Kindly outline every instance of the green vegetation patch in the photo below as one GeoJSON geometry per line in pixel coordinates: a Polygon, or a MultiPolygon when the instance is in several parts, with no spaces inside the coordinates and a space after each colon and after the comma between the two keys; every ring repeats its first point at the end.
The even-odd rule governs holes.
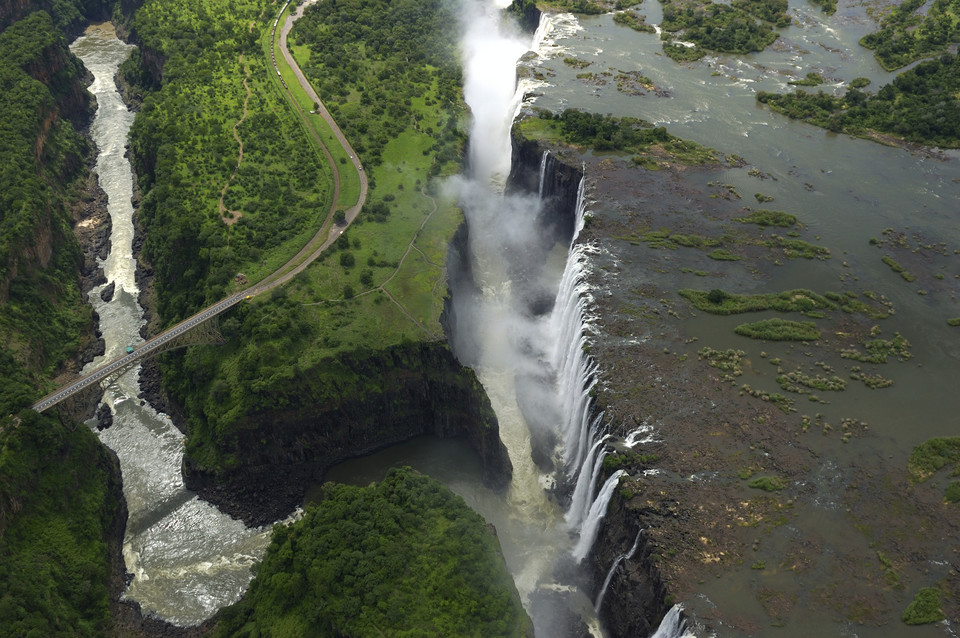
{"type": "Polygon", "coordinates": [[[675,249],[679,247],[700,248],[704,248],[717,246],[721,244],[721,240],[697,235],[687,235],[676,233],[672,233],[666,230],[650,231],[641,234],[640,239],[650,247],[658,249],[675,249]]]}
{"type": "Polygon", "coordinates": [[[773,318],[757,322],[741,324],[734,329],[736,334],[756,339],[775,341],[814,341],[820,338],[820,332],[815,323],[807,321],[799,322],[777,318],[773,318]]]}
{"type": "Polygon", "coordinates": [[[838,304],[809,290],[801,289],[790,290],[777,293],[764,293],[752,295],[728,293],[722,290],[715,289],[708,292],[690,289],[682,289],[677,292],[693,304],[699,310],[719,315],[727,315],[768,310],[776,310],[782,312],[807,312],[817,309],[837,310],[838,304]]]}
{"type": "Polygon", "coordinates": [[[927,624],[941,621],[946,618],[941,608],[941,591],[935,587],[926,587],[919,590],[902,614],[901,618],[904,623],[911,625],[927,624]]]}
{"type": "Polygon", "coordinates": [[[603,461],[602,466],[605,474],[611,474],[616,471],[622,469],[629,471],[646,468],[657,461],[657,456],[653,454],[648,454],[636,452],[618,452],[605,455],[603,461]]]}
{"type": "Polygon", "coordinates": [[[882,21],[880,30],[862,37],[859,43],[866,48],[874,50],[875,57],[886,70],[891,71],[902,67],[916,60],[941,54],[946,51],[950,44],[960,40],[960,0],[935,0],[925,12],[920,12],[926,0],[906,0],[898,5],[894,5],[882,21]]]}
{"type": "Polygon", "coordinates": [[[930,439],[914,447],[908,460],[907,468],[913,480],[917,482],[924,482],[934,475],[939,470],[952,465],[951,474],[960,476],[960,437],[940,437],[930,439]]]}
{"type": "Polygon", "coordinates": [[[785,482],[781,478],[774,476],[759,476],[752,479],[748,482],[748,486],[754,489],[758,489],[769,492],[783,490],[786,486],[785,482]]]}
{"type": "MultiPolygon", "coordinates": [[[[900,361],[906,361],[912,357],[910,350],[911,344],[897,331],[892,339],[875,338],[866,340],[862,343],[864,350],[857,348],[846,348],[840,351],[841,357],[868,363],[886,363],[889,357],[895,357],[900,361]]],[[[875,328],[872,332],[872,336],[879,334],[879,330],[875,328]]]]}
{"type": "Polygon", "coordinates": [[[613,19],[616,24],[628,27],[638,32],[655,33],[656,31],[654,26],[646,23],[645,16],[639,16],[630,11],[621,11],[614,14],[613,19]]]}
{"type": "Polygon", "coordinates": [[[815,72],[810,72],[802,79],[798,80],[788,81],[786,84],[798,86],[818,86],[824,83],[823,76],[815,72]]]}
{"type": "Polygon", "coordinates": [[[875,95],[868,94],[851,85],[843,96],[837,97],[823,92],[809,93],[803,90],[785,94],[758,92],[757,100],[778,112],[795,119],[800,119],[832,131],[884,140],[884,136],[891,136],[913,142],[947,148],[960,148],[960,110],[956,106],[956,96],[960,88],[960,63],[955,55],[945,54],[937,58],[923,62],[897,76],[892,82],[879,89],[875,95]]]}
{"type": "Polygon", "coordinates": [[[717,350],[710,347],[703,347],[698,353],[699,358],[706,361],[710,366],[730,374],[730,377],[742,375],[742,361],[746,354],[744,351],[731,349],[723,350],[717,350]]]}
{"type": "Polygon", "coordinates": [[[779,211],[761,209],[752,211],[747,216],[733,219],[734,221],[751,224],[755,224],[761,227],[767,227],[771,226],[789,228],[797,225],[798,221],[794,215],[779,211]]]}
{"type": "Polygon", "coordinates": [[[533,636],[532,623],[522,608],[515,585],[503,561],[497,539],[479,515],[438,482],[405,468],[390,470],[382,482],[366,487],[326,484],[321,503],[308,507],[302,520],[290,525],[275,525],[271,544],[244,599],[223,612],[216,636],[255,635],[358,635],[533,636]]]}
{"type": "Polygon", "coordinates": [[[0,427],[0,606],[0,633],[11,636],[105,636],[111,625],[109,608],[110,554],[107,541],[114,529],[119,507],[119,471],[93,433],[81,424],[63,425],[58,418],[26,410],[20,411],[17,423],[0,427]]]}
{"type": "MultiPolygon", "coordinates": [[[[772,26],[784,27],[789,25],[790,19],[786,14],[787,4],[786,0],[736,0],[731,4],[723,4],[693,0],[661,0],[663,7],[663,19],[661,25],[665,32],[673,34],[678,38],[695,43],[697,51],[702,57],[703,49],[728,53],[747,53],[761,51],[774,42],[778,36],[772,26]]],[[[668,51],[677,47],[688,48],[678,43],[663,43],[664,52],[672,58],[681,51],[668,51]]]]}
{"type": "Polygon", "coordinates": [[[809,394],[810,390],[827,391],[843,391],[846,387],[846,381],[836,376],[809,375],[800,370],[796,370],[784,374],[778,375],[777,382],[783,390],[790,392],[802,394],[809,394]]]}
{"type": "Polygon", "coordinates": [[[947,320],[947,324],[952,327],[956,327],[960,326],[960,317],[956,317],[954,318],[950,318],[947,320]]]}
{"type": "Polygon", "coordinates": [[[764,241],[763,244],[769,247],[782,249],[786,257],[790,259],[800,258],[809,259],[817,259],[824,260],[830,258],[830,251],[826,247],[818,246],[802,240],[787,238],[778,235],[774,235],[769,239],[764,241]]]}
{"type": "Polygon", "coordinates": [[[598,151],[616,151],[664,158],[682,164],[699,165],[719,162],[718,154],[713,150],[691,141],[672,136],[662,127],[656,127],[641,119],[629,117],[619,118],[567,108],[560,114],[553,114],[547,111],[540,111],[537,117],[527,117],[516,124],[520,133],[529,139],[555,141],[582,147],[588,147],[598,151]]]}
{"type": "MultiPolygon", "coordinates": [[[[16,378],[26,374],[35,388],[44,384],[64,360],[78,351],[92,318],[92,309],[82,299],[78,281],[83,255],[71,229],[74,222],[71,210],[89,206],[84,192],[88,172],[85,162],[92,148],[67,118],[82,121],[91,114],[82,63],[70,54],[65,41],[46,12],[35,12],[7,28],[0,37],[0,196],[0,353],[10,358],[10,383],[17,386],[16,378]],[[42,78],[52,59],[63,59],[63,66],[54,77],[42,78]],[[24,68],[48,82],[49,86],[34,78],[24,68]]],[[[17,412],[28,403],[24,396],[20,403],[2,411],[2,418],[17,412]]],[[[72,4],[65,2],[61,8],[75,10],[72,4]]]]}
{"type": "Polygon", "coordinates": [[[837,0],[808,0],[813,4],[820,7],[824,13],[828,15],[832,15],[836,12],[837,6],[837,0]]]}
{"type": "Polygon", "coordinates": [[[885,254],[881,259],[892,271],[899,274],[906,282],[912,282],[916,280],[916,276],[909,272],[891,257],[885,254]]]}
{"type": "Polygon", "coordinates": [[[717,248],[707,253],[707,256],[711,259],[719,261],[738,261],[744,259],[740,256],[735,254],[724,248],[717,248]]]}

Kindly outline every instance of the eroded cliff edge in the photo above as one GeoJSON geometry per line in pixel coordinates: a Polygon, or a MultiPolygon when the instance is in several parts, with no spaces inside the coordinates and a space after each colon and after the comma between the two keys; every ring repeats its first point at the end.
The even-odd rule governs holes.
{"type": "Polygon", "coordinates": [[[376,351],[351,352],[319,364],[324,370],[304,370],[291,380],[286,396],[297,396],[301,399],[242,417],[218,443],[219,471],[198,461],[196,456],[184,458],[185,484],[228,513],[252,525],[262,525],[286,516],[301,502],[308,487],[320,483],[327,469],[340,461],[370,453],[422,434],[465,437],[481,456],[484,482],[493,487],[505,487],[513,470],[500,436],[496,418],[481,385],[472,371],[460,365],[444,343],[413,343],[376,351]]]}
{"type": "MultiPolygon", "coordinates": [[[[861,422],[845,423],[835,431],[824,421],[805,420],[780,397],[743,385],[738,370],[777,371],[775,359],[750,361],[744,352],[712,350],[697,309],[676,292],[681,288],[756,290],[759,282],[776,282],[777,267],[793,259],[798,273],[805,262],[773,230],[741,221],[752,210],[718,178],[727,169],[761,170],[717,153],[715,163],[685,164],[652,146],[644,158],[626,153],[599,153],[539,138],[539,149],[525,153],[530,162],[548,148],[562,161],[586,173],[587,222],[577,241],[592,245],[585,282],[590,287],[590,356],[598,364],[594,414],[604,414],[608,451],[598,483],[620,468],[627,472],[614,493],[587,564],[598,596],[606,579],[611,578],[598,612],[611,636],[649,635],[672,604],[679,601],[702,633],[728,637],[756,633],[770,625],[790,625],[803,636],[810,618],[831,616],[866,627],[896,624],[918,587],[933,586],[945,593],[940,601],[947,618],[957,598],[956,548],[946,540],[957,536],[959,520],[937,491],[911,481],[903,459],[877,455],[870,431],[861,422]],[[882,514],[893,507],[903,515],[895,521],[882,514]],[[857,447],[857,455],[845,454],[839,442],[857,447]],[[832,521],[829,535],[821,527],[825,516],[832,521]]],[[[802,356],[824,361],[848,342],[869,338],[878,309],[855,310],[836,306],[817,319],[829,328],[820,340],[803,343],[802,356]]],[[[808,248],[817,237],[800,225],[789,236],[808,248]]]]}

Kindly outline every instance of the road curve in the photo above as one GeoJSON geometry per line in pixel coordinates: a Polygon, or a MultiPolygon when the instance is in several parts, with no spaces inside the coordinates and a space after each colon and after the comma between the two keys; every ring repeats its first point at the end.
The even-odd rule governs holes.
{"type": "MultiPolygon", "coordinates": [[[[333,225],[324,237],[324,224],[318,232],[294,257],[255,286],[227,297],[211,305],[142,344],[132,352],[111,360],[83,377],[54,391],[33,404],[31,408],[38,412],[42,412],[78,392],[108,377],[119,369],[128,368],[138,361],[152,354],[163,345],[210,319],[232,308],[244,300],[259,295],[285,283],[304,270],[331,245],[358,215],[365,201],[368,190],[368,180],[357,155],[307,80],[287,49],[286,40],[294,21],[301,16],[304,8],[313,2],[309,2],[290,14],[280,30],[281,46],[285,60],[294,72],[301,86],[312,100],[320,105],[320,113],[335,134],[340,143],[351,158],[360,180],[360,192],[357,203],[345,212],[346,226],[333,225]]],[[[335,191],[328,218],[332,217],[339,203],[339,175],[338,168],[323,142],[306,120],[310,116],[304,113],[281,77],[281,82],[296,110],[305,122],[307,130],[323,148],[335,176],[335,191]]],[[[279,17],[290,3],[286,4],[275,19],[271,35],[271,53],[276,36],[279,17]]],[[[280,75],[274,59],[274,71],[280,75]]]]}

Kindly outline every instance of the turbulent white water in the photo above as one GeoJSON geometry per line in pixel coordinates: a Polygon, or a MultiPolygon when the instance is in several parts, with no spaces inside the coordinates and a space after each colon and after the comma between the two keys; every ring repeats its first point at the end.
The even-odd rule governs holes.
{"type": "MultiPolygon", "coordinates": [[[[202,622],[222,607],[239,599],[252,577],[250,568],[262,555],[270,538],[268,530],[248,528],[199,499],[184,488],[181,475],[183,437],[168,418],[137,399],[139,367],[126,373],[106,390],[103,400],[114,411],[114,425],[99,433],[101,440],[119,455],[129,516],[123,550],[127,567],[134,577],[124,596],[140,603],[144,613],[155,615],[176,625],[187,626],[202,622]]],[[[115,296],[108,304],[101,300],[102,285],[90,292],[89,300],[99,315],[107,352],[87,366],[91,370],[105,361],[121,355],[125,347],[141,342],[142,309],[138,305],[132,242],[133,238],[132,171],[124,151],[134,115],[128,111],[115,87],[114,75],[133,47],[118,40],[110,24],[93,26],[70,47],[95,77],[90,90],[97,98],[98,110],[90,131],[99,152],[95,171],[108,199],[108,211],[112,222],[111,251],[102,264],[107,281],[116,284],[115,296]]]]}
{"type": "Polygon", "coordinates": [[[510,127],[529,84],[515,82],[516,62],[531,47],[552,46],[550,36],[556,30],[546,16],[533,42],[504,31],[497,8],[471,3],[466,12],[464,44],[465,97],[474,117],[471,132],[469,173],[457,181],[458,193],[468,221],[472,275],[480,294],[475,297],[455,293],[458,321],[453,337],[458,356],[475,368],[498,415],[502,436],[514,465],[514,476],[506,498],[515,520],[504,529],[498,527],[508,563],[539,634],[549,635],[551,627],[538,608],[542,599],[536,592],[561,592],[571,600],[582,600],[582,616],[596,634],[601,634],[591,602],[572,584],[569,568],[556,571],[557,566],[581,561],[588,554],[622,470],[610,478],[596,496],[604,452],[605,435],[598,431],[600,418],[591,419],[590,390],[595,382],[594,367],[585,352],[585,308],[590,296],[582,278],[588,248],[575,243],[582,226],[586,204],[581,181],[573,240],[567,245],[544,246],[539,219],[555,159],[545,152],[541,163],[539,191],[526,196],[502,192],[511,166],[510,127]],[[576,484],[570,508],[565,513],[546,493],[558,480],[576,484]],[[555,297],[552,311],[542,315],[532,310],[530,296],[549,293],[555,297]],[[548,446],[555,441],[559,449],[540,449],[541,457],[556,470],[530,462],[535,446],[548,446]],[[532,545],[515,552],[517,537],[532,545]]]}

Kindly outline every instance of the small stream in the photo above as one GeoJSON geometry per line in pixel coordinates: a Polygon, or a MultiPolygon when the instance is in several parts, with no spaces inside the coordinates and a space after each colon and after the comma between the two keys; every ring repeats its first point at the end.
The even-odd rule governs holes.
{"type": "MultiPolygon", "coordinates": [[[[103,400],[115,414],[113,426],[98,433],[100,440],[114,450],[120,459],[124,492],[129,512],[124,545],[126,568],[134,577],[123,597],[140,603],[144,615],[154,615],[180,626],[195,625],[212,616],[218,609],[239,599],[252,578],[250,567],[261,558],[269,541],[269,529],[247,529],[242,522],[232,519],[184,488],[181,475],[183,436],[167,417],[139,399],[139,366],[123,375],[104,392],[103,400]]],[[[113,80],[119,66],[134,47],[119,41],[111,23],[92,26],[69,47],[95,77],[89,89],[96,97],[98,108],[90,131],[99,153],[95,171],[108,199],[108,211],[112,221],[111,250],[102,265],[108,283],[90,291],[89,301],[98,314],[107,351],[88,365],[86,371],[122,354],[125,348],[143,341],[138,332],[143,324],[143,311],[139,305],[133,253],[133,178],[125,149],[134,114],[126,108],[113,80]],[[101,290],[112,282],[117,286],[109,304],[101,299],[101,290]]]]}

